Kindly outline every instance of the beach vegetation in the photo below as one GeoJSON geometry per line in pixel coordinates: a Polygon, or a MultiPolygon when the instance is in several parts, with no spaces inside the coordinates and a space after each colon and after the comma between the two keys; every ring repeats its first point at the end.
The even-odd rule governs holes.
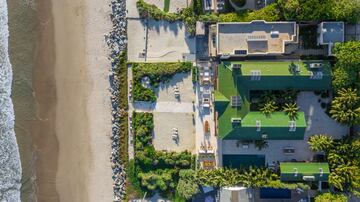
{"type": "Polygon", "coordinates": [[[175,74],[180,73],[190,72],[192,68],[192,62],[165,62],[163,63],[133,63],[133,97],[134,101],[143,101],[154,102],[156,101],[156,97],[155,93],[153,89],[158,87],[161,82],[166,82],[170,80],[175,74]],[[149,77],[150,81],[151,88],[147,88],[143,86],[141,82],[144,77],[149,77]]]}
{"type": "Polygon", "coordinates": [[[125,51],[122,51],[118,57],[117,63],[115,67],[115,71],[114,72],[118,79],[121,85],[118,86],[119,90],[119,94],[117,98],[118,100],[120,110],[119,117],[119,139],[120,143],[119,147],[120,159],[123,164],[126,165],[128,161],[128,112],[127,114],[128,106],[128,93],[127,70],[127,62],[126,60],[127,56],[125,51]]]}

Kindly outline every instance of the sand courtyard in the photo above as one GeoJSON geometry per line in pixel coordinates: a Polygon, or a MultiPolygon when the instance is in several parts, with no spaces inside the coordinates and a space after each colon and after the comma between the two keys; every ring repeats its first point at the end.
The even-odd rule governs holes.
{"type": "Polygon", "coordinates": [[[194,60],[196,51],[196,43],[195,38],[190,36],[186,31],[184,23],[178,22],[172,23],[164,21],[146,20],[148,21],[137,19],[128,19],[128,43],[133,45],[128,46],[128,60],[131,62],[163,62],[192,61],[194,60]]]}

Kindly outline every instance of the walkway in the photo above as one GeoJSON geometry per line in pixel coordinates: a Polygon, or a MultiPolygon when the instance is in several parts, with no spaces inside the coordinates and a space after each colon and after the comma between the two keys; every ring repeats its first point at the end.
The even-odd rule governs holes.
{"type": "Polygon", "coordinates": [[[158,102],[154,103],[146,102],[134,102],[133,107],[135,111],[140,112],[163,112],[182,113],[192,113],[193,111],[193,103],[188,103],[182,102],[184,103],[166,102],[158,102]]]}

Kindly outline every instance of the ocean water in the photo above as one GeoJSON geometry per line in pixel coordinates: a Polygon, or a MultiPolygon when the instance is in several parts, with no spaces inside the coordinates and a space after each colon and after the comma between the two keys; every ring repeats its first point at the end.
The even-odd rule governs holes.
{"type": "Polygon", "coordinates": [[[20,201],[21,171],[19,152],[14,130],[14,119],[15,121],[13,105],[11,97],[12,91],[12,80],[13,74],[9,58],[8,43],[9,34],[8,27],[8,19],[7,4],[6,0],[0,0],[0,201],[20,201]]]}
{"type": "MultiPolygon", "coordinates": [[[[21,188],[21,201],[26,202],[30,202],[35,201],[35,187],[34,183],[35,179],[35,162],[36,158],[35,153],[35,148],[33,146],[33,136],[31,128],[34,121],[38,119],[36,115],[36,107],[35,96],[33,92],[33,84],[32,80],[33,76],[33,69],[36,55],[38,34],[38,22],[35,5],[32,0],[8,0],[9,32],[10,32],[9,41],[9,54],[13,72],[12,93],[12,98],[14,106],[15,118],[15,131],[19,148],[22,169],[21,188]]],[[[0,0],[5,3],[5,0],[0,0]]]]}

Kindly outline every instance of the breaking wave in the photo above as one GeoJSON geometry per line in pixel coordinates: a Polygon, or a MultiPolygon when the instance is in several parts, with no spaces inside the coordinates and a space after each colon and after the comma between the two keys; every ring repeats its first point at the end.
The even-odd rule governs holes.
{"type": "Polygon", "coordinates": [[[14,119],[15,121],[13,105],[11,98],[12,72],[8,51],[8,39],[9,35],[8,26],[8,13],[6,0],[0,0],[0,201],[20,201],[21,175],[21,169],[19,152],[14,130],[14,119]]]}

